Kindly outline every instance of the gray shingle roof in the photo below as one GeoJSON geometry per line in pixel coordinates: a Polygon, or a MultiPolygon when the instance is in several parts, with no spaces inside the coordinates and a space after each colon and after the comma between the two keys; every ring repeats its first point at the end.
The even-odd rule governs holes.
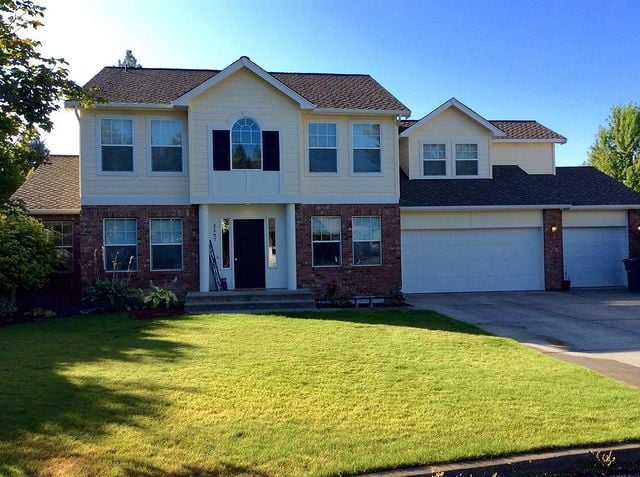
{"type": "Polygon", "coordinates": [[[409,180],[405,174],[401,173],[401,182],[400,207],[420,206],[424,207],[542,205],[602,206],[613,205],[640,205],[640,195],[612,178],[592,167],[558,167],[555,175],[530,175],[517,166],[493,166],[493,179],[429,179],[409,180]]]}
{"type": "MultiPolygon", "coordinates": [[[[545,139],[566,141],[565,137],[546,127],[534,120],[489,120],[489,122],[504,132],[506,135],[498,139],[545,139]]],[[[405,120],[399,122],[399,132],[403,131],[415,124],[419,120],[405,120]]]]}
{"type": "Polygon", "coordinates": [[[80,209],[79,162],[79,157],[75,155],[51,155],[47,163],[41,165],[37,168],[32,173],[13,195],[12,197],[24,201],[28,210],[39,209],[80,209]]]}
{"type": "MultiPolygon", "coordinates": [[[[105,67],[88,82],[85,87],[99,87],[98,94],[110,102],[123,103],[145,103],[168,104],[217,74],[220,70],[195,70],[183,69],[139,68],[127,69],[116,67],[105,67]]],[[[304,73],[288,73],[276,72],[270,74],[285,85],[312,103],[321,108],[376,110],[408,110],[408,108],[386,90],[375,79],[367,75],[304,73]]]]}

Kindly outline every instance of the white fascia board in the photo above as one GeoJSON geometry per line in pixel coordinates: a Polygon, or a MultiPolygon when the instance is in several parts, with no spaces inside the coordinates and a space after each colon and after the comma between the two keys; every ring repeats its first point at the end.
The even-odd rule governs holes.
{"type": "Polygon", "coordinates": [[[406,206],[401,206],[399,210],[409,212],[426,212],[449,211],[462,211],[485,210],[525,210],[554,209],[570,209],[573,207],[568,204],[548,204],[544,205],[517,205],[483,206],[433,206],[435,207],[421,206],[414,207],[406,206]]]}
{"type": "Polygon", "coordinates": [[[27,211],[29,215],[80,215],[80,209],[28,209],[27,211]]]}
{"type": "Polygon", "coordinates": [[[416,129],[433,119],[451,107],[454,107],[468,116],[492,132],[495,137],[504,137],[506,134],[487,120],[455,98],[450,99],[429,113],[413,125],[408,128],[399,135],[402,137],[409,137],[414,129],[416,129]]]}
{"type": "Polygon", "coordinates": [[[546,138],[530,139],[506,139],[499,138],[495,139],[492,139],[492,142],[499,143],[553,143],[564,144],[568,141],[565,139],[552,138],[544,139],[546,138]]]}
{"type": "Polygon", "coordinates": [[[621,210],[636,209],[640,209],[640,204],[622,204],[618,205],[586,205],[572,206],[573,211],[574,210],[621,210]]]}
{"type": "Polygon", "coordinates": [[[233,74],[242,68],[246,68],[261,78],[275,88],[298,103],[302,109],[314,109],[315,105],[275,78],[270,74],[254,63],[247,57],[243,56],[223,70],[213,76],[209,79],[172,102],[174,106],[188,106],[189,101],[233,74]]]}
{"type": "Polygon", "coordinates": [[[366,115],[388,115],[396,117],[398,116],[407,117],[412,113],[408,110],[377,110],[355,109],[327,108],[315,108],[310,112],[321,114],[343,114],[366,115]]]}
{"type": "MultiPolygon", "coordinates": [[[[95,103],[90,107],[93,109],[116,109],[139,110],[168,110],[175,109],[173,105],[169,104],[155,103],[133,103],[111,102],[105,103],[95,103]]],[[[76,101],[68,101],[64,103],[65,109],[75,109],[81,105],[76,101]]]]}
{"type": "Polygon", "coordinates": [[[119,195],[115,196],[100,196],[84,197],[80,200],[83,206],[108,206],[112,205],[123,206],[136,206],[159,205],[189,205],[189,200],[187,197],[183,198],[169,197],[156,197],[134,196],[126,196],[119,195]]]}
{"type": "Polygon", "coordinates": [[[212,196],[194,196],[190,198],[190,204],[195,205],[208,205],[212,206],[221,205],[234,205],[269,204],[277,204],[300,203],[302,202],[300,195],[282,195],[275,197],[272,195],[264,194],[266,195],[252,195],[240,196],[236,195],[222,196],[218,195],[214,197],[212,196]]]}

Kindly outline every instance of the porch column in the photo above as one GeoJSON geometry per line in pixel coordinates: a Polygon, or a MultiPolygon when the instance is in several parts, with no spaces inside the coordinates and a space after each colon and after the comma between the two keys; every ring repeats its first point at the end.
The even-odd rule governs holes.
{"type": "Polygon", "coordinates": [[[291,203],[286,205],[286,219],[287,241],[287,288],[290,290],[297,290],[297,280],[296,269],[297,265],[296,248],[296,232],[295,209],[295,204],[291,203]]]}
{"type": "Polygon", "coordinates": [[[199,274],[200,292],[210,292],[209,252],[209,206],[205,204],[199,204],[199,211],[199,274]]]}

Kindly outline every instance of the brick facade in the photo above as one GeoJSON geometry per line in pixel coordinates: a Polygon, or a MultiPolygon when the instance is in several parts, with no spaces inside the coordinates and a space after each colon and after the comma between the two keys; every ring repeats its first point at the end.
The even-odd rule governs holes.
{"type": "Polygon", "coordinates": [[[562,286],[562,282],[564,278],[563,253],[563,236],[562,211],[558,209],[547,209],[543,211],[544,262],[544,266],[545,290],[560,290],[562,286]],[[555,231],[551,228],[556,227],[555,231]]]}
{"type": "MultiPolygon", "coordinates": [[[[82,206],[80,218],[80,258],[82,263],[81,272],[82,287],[85,288],[96,280],[113,276],[104,271],[102,252],[103,242],[103,218],[137,218],[137,271],[131,273],[131,287],[148,288],[150,280],[155,285],[173,290],[182,301],[188,291],[198,291],[199,284],[198,206],[82,206]],[[183,222],[183,271],[150,271],[150,249],[149,218],[181,218],[183,222]]],[[[117,273],[124,278],[126,273],[117,273]]]]}
{"type": "Polygon", "coordinates": [[[296,205],[296,234],[297,276],[298,288],[310,288],[317,298],[325,298],[330,283],[336,282],[338,296],[346,298],[350,296],[364,294],[380,296],[388,296],[392,288],[401,286],[401,252],[400,229],[400,211],[397,205],[368,204],[364,205],[337,205],[296,205]],[[341,216],[342,265],[338,267],[312,267],[311,218],[314,216],[341,216]],[[352,216],[381,216],[382,266],[353,266],[352,216]]]}
{"type": "Polygon", "coordinates": [[[628,227],[629,257],[640,257],[640,210],[628,210],[628,227]]]}

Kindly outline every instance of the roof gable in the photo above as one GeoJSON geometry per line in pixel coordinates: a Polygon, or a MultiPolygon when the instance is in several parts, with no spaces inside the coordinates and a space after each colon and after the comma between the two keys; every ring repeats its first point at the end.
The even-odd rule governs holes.
{"type": "Polygon", "coordinates": [[[499,137],[505,136],[505,133],[500,129],[455,98],[450,99],[406,129],[400,133],[400,137],[409,137],[416,130],[430,121],[434,119],[450,108],[455,108],[469,117],[476,122],[490,131],[491,131],[494,136],[499,137]]]}

